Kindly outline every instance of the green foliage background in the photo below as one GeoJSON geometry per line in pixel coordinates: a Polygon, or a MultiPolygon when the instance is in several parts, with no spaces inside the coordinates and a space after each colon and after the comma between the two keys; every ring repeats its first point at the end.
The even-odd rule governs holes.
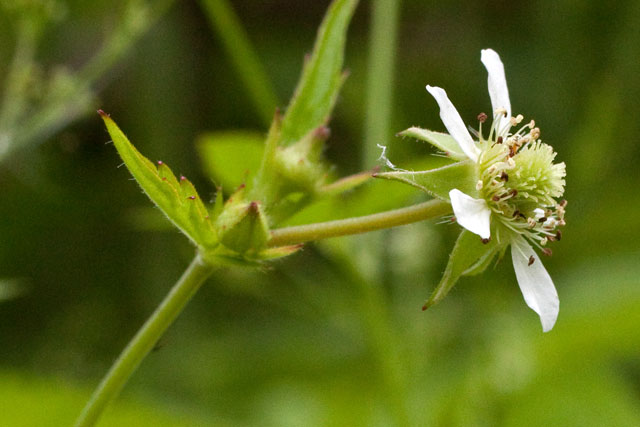
{"type": "MultiPolygon", "coordinates": [[[[524,305],[508,258],[479,277],[464,278],[443,302],[424,313],[419,308],[439,279],[458,230],[456,225],[425,223],[382,232],[371,238],[335,240],[316,245],[260,271],[224,270],[212,277],[145,361],[106,416],[103,425],[392,425],[404,421],[414,425],[601,425],[640,425],[640,262],[639,122],[640,100],[640,2],[606,3],[541,0],[526,2],[445,2],[406,0],[401,5],[390,133],[375,140],[390,147],[393,162],[400,165],[428,158],[428,146],[392,135],[413,125],[443,131],[436,105],[424,88],[427,83],[444,87],[467,123],[490,108],[480,50],[491,46],[504,61],[514,112],[534,119],[567,166],[568,225],[551,258],[543,259],[561,295],[560,317],[553,331],[543,335],[536,315],[524,305]]],[[[0,390],[1,426],[70,425],[106,369],[188,264],[194,250],[182,235],[168,229],[121,164],[98,115],[90,112],[37,146],[17,152],[0,165],[0,296],[0,390]]],[[[204,133],[237,130],[266,133],[266,126],[198,2],[180,1],[135,45],[129,55],[101,81],[98,107],[110,113],[140,151],[153,160],[163,160],[192,180],[205,200],[216,187],[205,171],[216,167],[215,160],[198,157],[196,140],[204,133]]],[[[236,0],[233,4],[274,86],[281,108],[287,104],[328,2],[236,0]]],[[[345,63],[351,72],[336,106],[327,153],[340,177],[372,166],[363,149],[370,2],[362,1],[350,29],[345,63]]],[[[66,19],[48,30],[38,54],[44,64],[81,64],[100,43],[125,3],[69,1],[66,19]]],[[[424,196],[395,182],[376,182],[336,203],[316,207],[315,216],[342,217],[420,201],[424,196]]],[[[14,44],[9,17],[0,14],[0,78],[5,77],[14,44]]]]}

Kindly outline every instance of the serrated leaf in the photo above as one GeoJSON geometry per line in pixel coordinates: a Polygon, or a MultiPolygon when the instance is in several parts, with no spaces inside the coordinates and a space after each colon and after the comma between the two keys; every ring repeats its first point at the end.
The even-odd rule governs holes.
{"type": "Polygon", "coordinates": [[[159,162],[158,167],[141,154],[132,144],[111,118],[103,112],[99,111],[116,148],[128,169],[146,194],[161,210],[167,218],[196,244],[205,248],[211,248],[217,245],[217,238],[208,214],[207,210],[192,184],[184,177],[177,179],[168,166],[163,163],[159,162]]]}
{"type": "Polygon", "coordinates": [[[399,133],[399,136],[415,138],[429,143],[444,152],[450,157],[457,160],[465,160],[469,158],[464,153],[455,139],[451,136],[449,134],[437,132],[416,127],[412,127],[399,133]]]}
{"type": "Polygon", "coordinates": [[[479,236],[466,230],[462,230],[451,253],[446,269],[440,282],[428,300],[424,303],[423,311],[435,304],[444,298],[453,287],[461,276],[475,274],[479,272],[482,267],[488,265],[500,246],[496,239],[492,239],[487,243],[483,243],[479,236]]]}
{"type": "Polygon", "coordinates": [[[258,132],[244,131],[225,131],[208,133],[199,137],[196,146],[202,162],[205,173],[216,183],[228,191],[232,191],[242,184],[249,181],[259,170],[264,149],[264,135],[258,132]]]}
{"type": "Polygon", "coordinates": [[[347,28],[358,0],[334,0],[326,14],[318,32],[312,55],[305,64],[302,76],[299,82],[294,95],[288,107],[282,124],[281,145],[285,146],[297,141],[314,129],[326,123],[332,110],[344,78],[342,71],[345,44],[347,28]]]}
{"type": "Polygon", "coordinates": [[[375,174],[374,177],[398,181],[411,185],[424,191],[435,197],[449,201],[449,191],[455,188],[473,197],[479,197],[477,188],[476,190],[477,177],[476,164],[470,160],[466,160],[431,170],[414,172],[408,171],[398,171],[375,174]]]}

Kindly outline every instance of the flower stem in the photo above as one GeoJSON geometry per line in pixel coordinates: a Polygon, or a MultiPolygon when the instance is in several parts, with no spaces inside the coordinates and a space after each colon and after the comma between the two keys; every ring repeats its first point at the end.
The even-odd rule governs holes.
{"type": "Polygon", "coordinates": [[[107,406],[118,394],[129,378],[166,330],[173,322],[204,281],[209,277],[213,270],[213,265],[206,263],[198,254],[188,268],[163,301],[129,343],[103,379],[82,412],[75,425],[77,427],[86,427],[94,425],[107,406]]]}
{"type": "Polygon", "coordinates": [[[326,222],[298,226],[294,226],[271,230],[271,238],[267,244],[271,247],[291,245],[299,243],[333,237],[356,234],[408,224],[444,215],[451,212],[451,207],[449,203],[438,200],[432,200],[412,206],[369,215],[326,222]]]}

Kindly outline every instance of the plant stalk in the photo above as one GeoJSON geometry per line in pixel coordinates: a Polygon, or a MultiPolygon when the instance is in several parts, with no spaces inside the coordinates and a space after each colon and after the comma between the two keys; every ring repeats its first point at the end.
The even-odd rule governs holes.
{"type": "Polygon", "coordinates": [[[411,206],[370,215],[312,224],[288,227],[277,229],[271,231],[271,238],[267,244],[270,247],[285,246],[333,237],[357,234],[408,224],[444,215],[451,212],[451,205],[446,202],[434,199],[426,202],[411,206]]]}
{"type": "Polygon", "coordinates": [[[149,352],[195,294],[201,285],[211,274],[214,266],[205,262],[198,254],[179,280],[174,286],[164,300],[129,343],[100,383],[75,424],[76,427],[85,427],[94,426],[108,405],[119,393],[129,378],[149,352]]]}

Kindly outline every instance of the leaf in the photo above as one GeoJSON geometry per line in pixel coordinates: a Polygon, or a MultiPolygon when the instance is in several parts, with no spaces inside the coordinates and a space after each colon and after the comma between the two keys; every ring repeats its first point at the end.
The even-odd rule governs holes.
{"type": "Polygon", "coordinates": [[[192,184],[186,178],[182,177],[178,180],[169,167],[158,161],[158,167],[137,151],[124,134],[107,114],[100,110],[99,112],[103,119],[110,135],[117,150],[130,172],[150,199],[158,206],[171,222],[175,225],[196,244],[206,248],[211,248],[217,245],[217,239],[207,210],[192,184]]]}
{"type": "Polygon", "coordinates": [[[243,131],[208,132],[198,138],[196,146],[202,162],[205,173],[217,184],[230,191],[251,179],[259,170],[264,149],[264,135],[258,132],[243,131]]]}
{"type": "Polygon", "coordinates": [[[398,181],[414,186],[426,192],[435,197],[449,201],[449,191],[455,188],[473,197],[478,197],[478,191],[475,186],[478,180],[475,162],[468,160],[430,170],[414,172],[408,171],[398,171],[375,174],[374,177],[398,181]]]}
{"type": "Polygon", "coordinates": [[[448,134],[428,130],[417,127],[412,127],[397,134],[400,136],[415,138],[429,143],[443,151],[450,157],[457,160],[465,160],[469,158],[464,153],[455,139],[448,134]]]}
{"type": "Polygon", "coordinates": [[[500,247],[496,239],[491,239],[488,243],[484,244],[478,236],[466,230],[462,230],[451,253],[446,269],[440,282],[428,300],[424,303],[423,311],[435,304],[444,298],[453,287],[461,276],[466,275],[476,274],[486,267],[500,247]]]}
{"type": "Polygon", "coordinates": [[[286,146],[298,141],[312,130],[326,123],[331,113],[344,78],[342,71],[345,44],[347,28],[358,0],[334,0],[329,9],[318,31],[312,55],[305,64],[303,73],[283,120],[280,144],[286,146]]]}

